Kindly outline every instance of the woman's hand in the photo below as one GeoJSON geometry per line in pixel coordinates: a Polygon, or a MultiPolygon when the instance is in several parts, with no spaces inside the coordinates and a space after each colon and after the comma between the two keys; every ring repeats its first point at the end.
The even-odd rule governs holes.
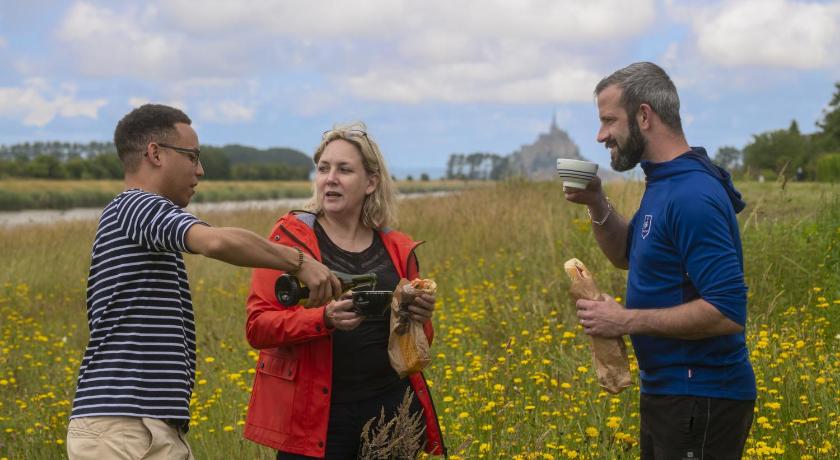
{"type": "Polygon", "coordinates": [[[414,321],[421,323],[424,323],[432,318],[435,307],[436,299],[434,295],[426,294],[422,294],[415,297],[413,303],[409,304],[407,308],[409,312],[410,318],[414,321]]]}
{"type": "Polygon", "coordinates": [[[352,295],[349,291],[336,301],[332,301],[325,306],[324,317],[327,327],[347,331],[355,329],[363,320],[364,316],[360,315],[353,310],[353,304],[352,295]]]}

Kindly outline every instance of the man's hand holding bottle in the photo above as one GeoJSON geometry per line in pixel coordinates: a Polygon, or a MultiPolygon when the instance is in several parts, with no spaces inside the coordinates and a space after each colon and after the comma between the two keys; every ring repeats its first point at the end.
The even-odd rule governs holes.
{"type": "Polygon", "coordinates": [[[304,257],[300,267],[295,276],[309,289],[308,306],[316,306],[323,305],[340,296],[342,292],[342,287],[340,282],[330,269],[316,260],[309,257],[304,257]]]}

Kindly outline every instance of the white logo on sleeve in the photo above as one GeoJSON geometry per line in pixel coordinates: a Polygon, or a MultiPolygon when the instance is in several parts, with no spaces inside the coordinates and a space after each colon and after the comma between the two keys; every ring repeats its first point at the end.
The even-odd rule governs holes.
{"type": "Polygon", "coordinates": [[[653,216],[651,215],[645,215],[644,218],[643,225],[641,231],[641,235],[644,240],[649,234],[651,229],[653,216]]]}

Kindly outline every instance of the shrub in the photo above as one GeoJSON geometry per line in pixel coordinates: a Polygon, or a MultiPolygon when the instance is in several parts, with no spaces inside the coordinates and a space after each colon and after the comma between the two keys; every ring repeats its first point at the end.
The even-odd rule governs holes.
{"type": "Polygon", "coordinates": [[[818,181],[825,182],[835,182],[840,181],[840,153],[832,153],[828,154],[825,154],[819,157],[816,162],[816,177],[818,181]]]}

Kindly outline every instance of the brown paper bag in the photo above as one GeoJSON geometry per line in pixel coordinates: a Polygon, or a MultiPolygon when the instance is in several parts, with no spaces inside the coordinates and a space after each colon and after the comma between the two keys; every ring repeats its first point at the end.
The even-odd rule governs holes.
{"type": "MultiPolygon", "coordinates": [[[[631,385],[628,356],[623,338],[603,338],[590,336],[590,348],[599,384],[602,388],[615,395],[631,385]]],[[[570,293],[574,299],[600,300],[602,295],[589,271],[583,263],[574,257],[564,263],[564,269],[572,281],[570,293]]]]}
{"type": "Polygon", "coordinates": [[[423,324],[410,320],[406,307],[413,301],[414,297],[422,293],[434,294],[437,286],[433,281],[425,280],[425,283],[420,283],[416,280],[412,282],[402,279],[395,290],[391,306],[390,331],[388,347],[388,354],[391,365],[401,378],[419,372],[431,362],[430,347],[423,328],[423,324]]]}

